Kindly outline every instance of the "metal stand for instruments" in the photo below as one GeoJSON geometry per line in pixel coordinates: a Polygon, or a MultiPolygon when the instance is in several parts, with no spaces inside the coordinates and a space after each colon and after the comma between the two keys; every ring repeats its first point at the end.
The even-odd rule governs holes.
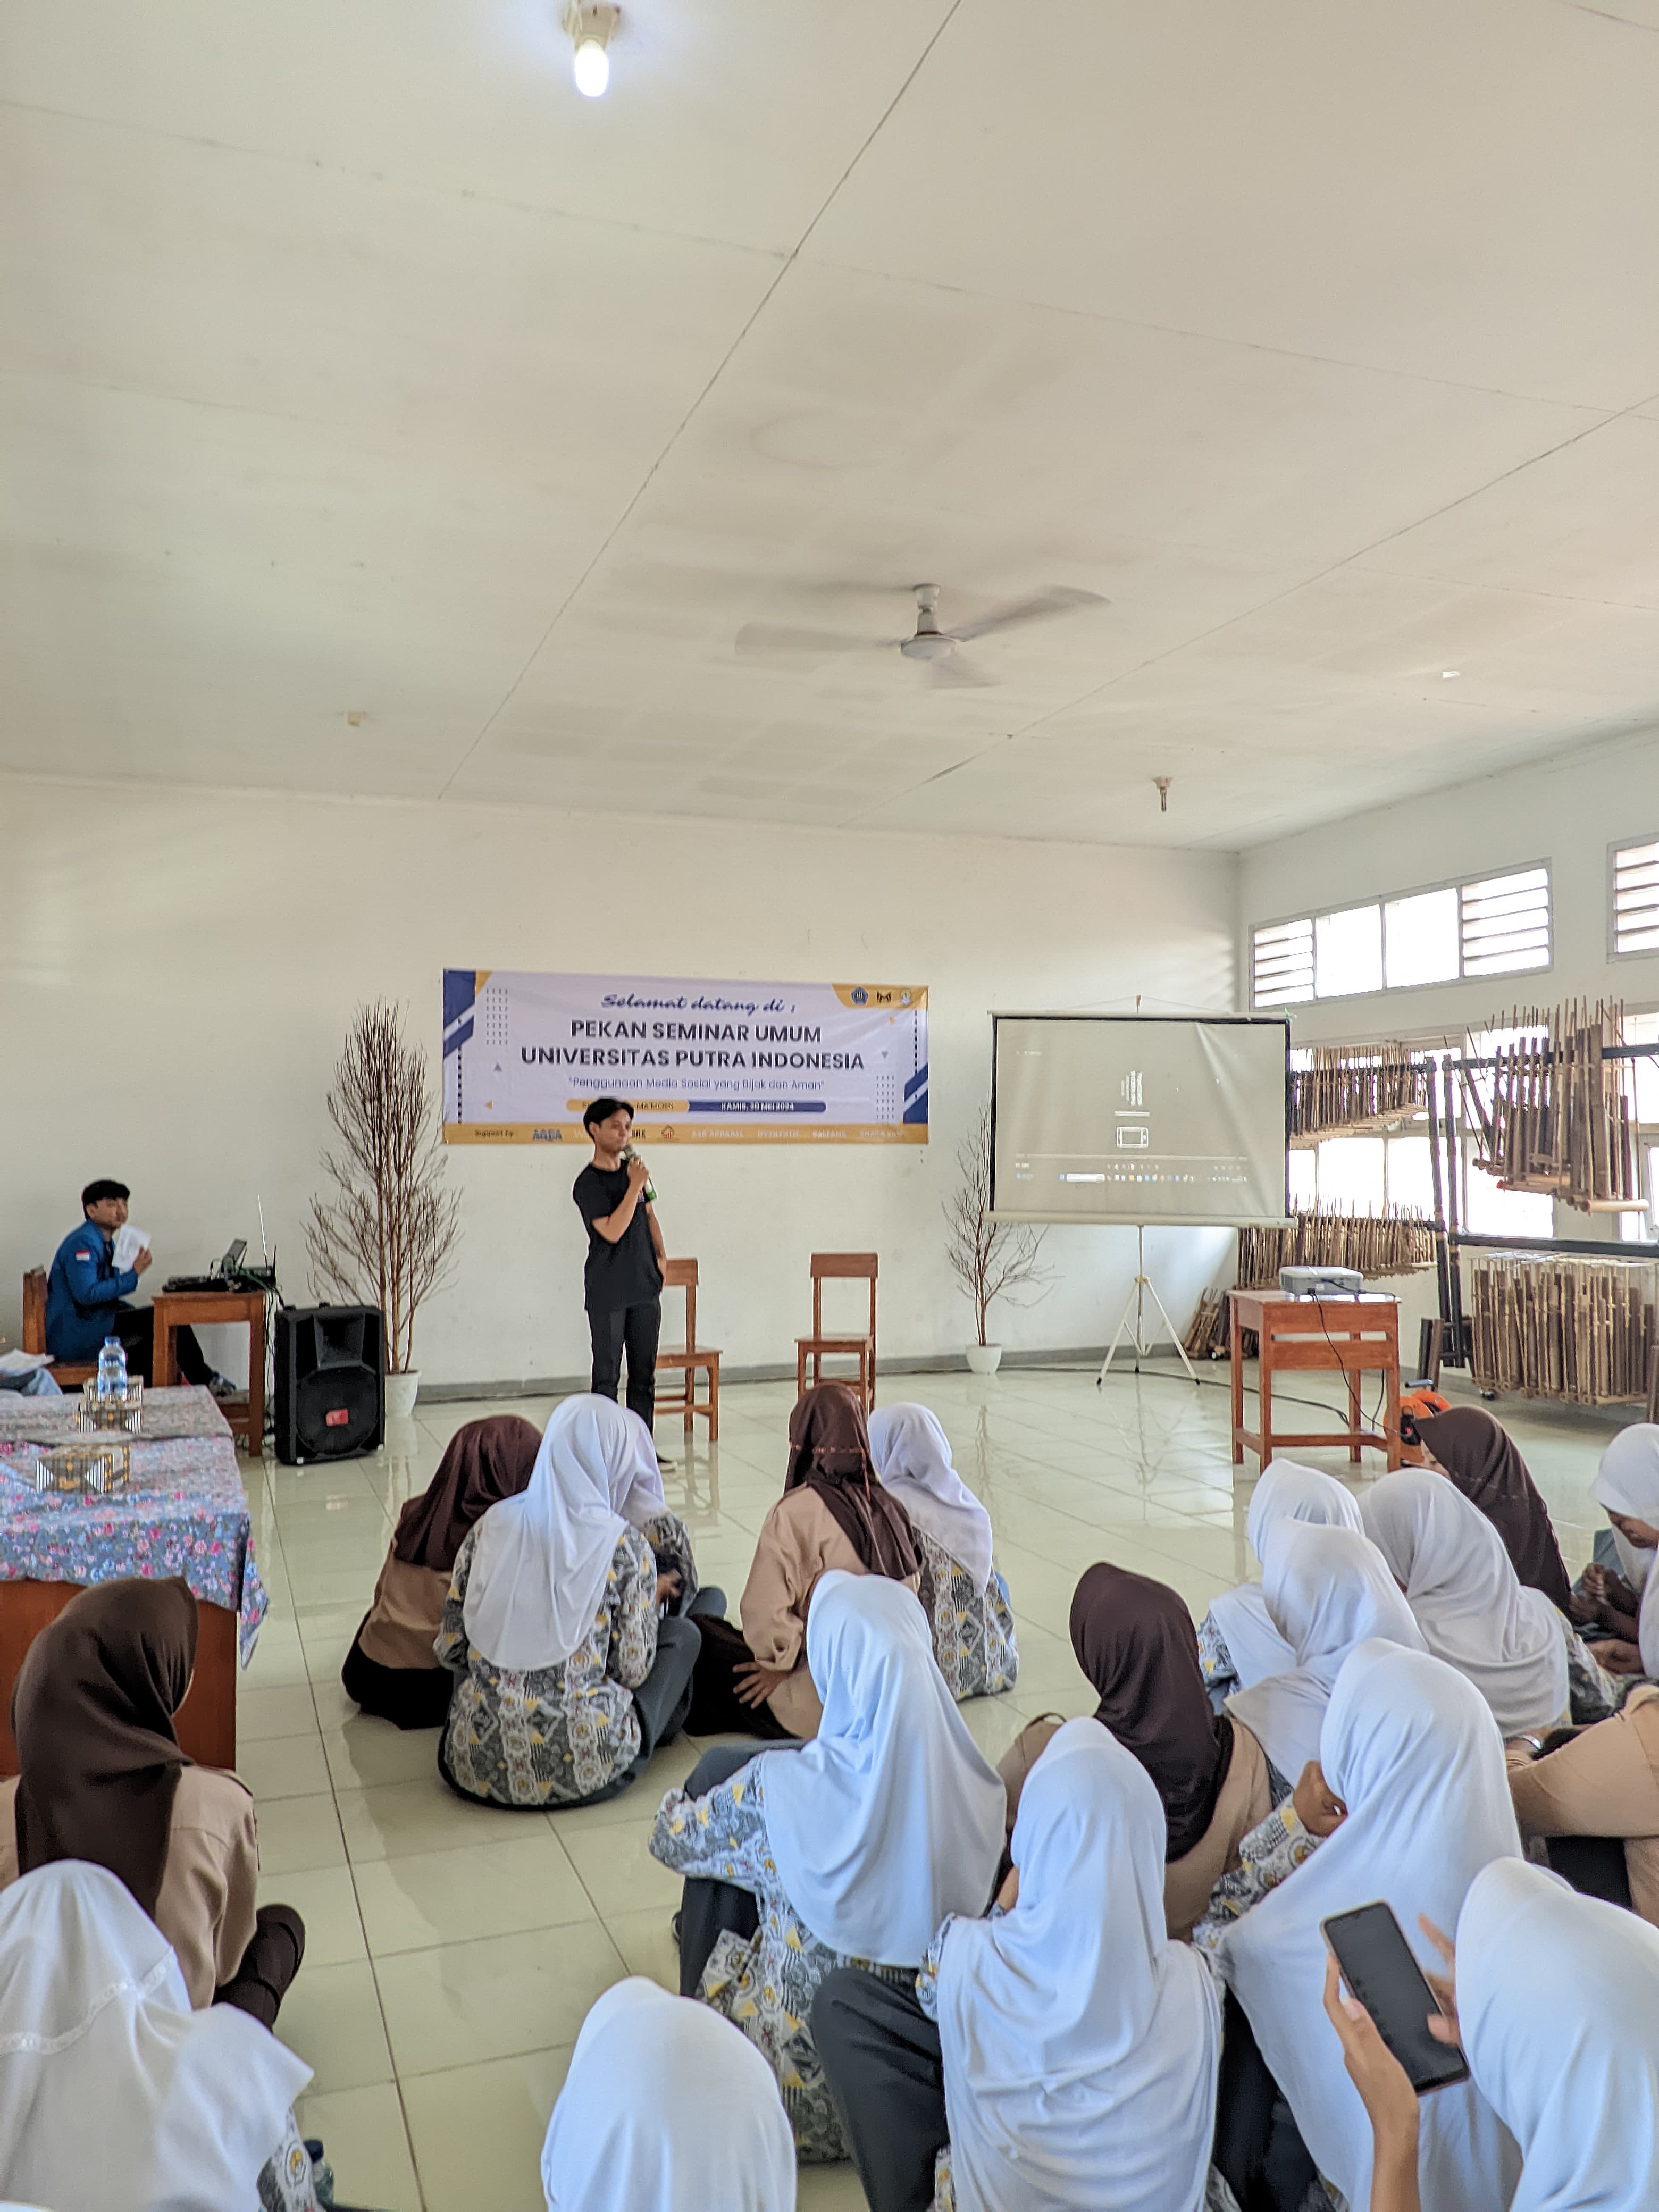
{"type": "Polygon", "coordinates": [[[1122,1315],[1115,1332],[1097,1379],[1097,1387],[1102,1386],[1127,1332],[1134,1353],[1134,1372],[1139,1372],[1139,1360],[1150,1355],[1156,1340],[1146,1335],[1145,1303],[1149,1298],[1170,1339],[1188,1378],[1196,1387],[1200,1380],[1185,1351],[1184,1345],[1144,1266],[1144,1224],[1137,1226],[1137,1272],[1122,1315]]]}

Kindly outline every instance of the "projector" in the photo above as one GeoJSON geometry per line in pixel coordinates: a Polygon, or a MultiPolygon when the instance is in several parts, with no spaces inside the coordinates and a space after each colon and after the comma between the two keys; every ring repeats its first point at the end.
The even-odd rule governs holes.
{"type": "Polygon", "coordinates": [[[1359,1295],[1364,1290],[1364,1278],[1358,1271],[1335,1266],[1288,1266],[1281,1268],[1278,1278],[1281,1292],[1291,1297],[1348,1297],[1359,1295]]]}

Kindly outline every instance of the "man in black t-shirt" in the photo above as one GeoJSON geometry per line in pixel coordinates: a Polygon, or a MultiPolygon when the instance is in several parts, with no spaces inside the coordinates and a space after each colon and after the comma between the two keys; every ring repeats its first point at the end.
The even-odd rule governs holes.
{"type": "Polygon", "coordinates": [[[633,1110],[629,1103],[607,1096],[587,1107],[583,1123],[594,1145],[593,1160],[576,1178],[572,1194],[587,1230],[589,1246],[585,1269],[585,1297],[592,1347],[592,1391],[615,1400],[626,1352],[628,1374],[626,1403],[651,1428],[654,1413],[655,1366],[659,1330],[664,1241],[646,1193],[649,1174],[642,1160],[621,1158],[631,1131],[633,1110]]]}

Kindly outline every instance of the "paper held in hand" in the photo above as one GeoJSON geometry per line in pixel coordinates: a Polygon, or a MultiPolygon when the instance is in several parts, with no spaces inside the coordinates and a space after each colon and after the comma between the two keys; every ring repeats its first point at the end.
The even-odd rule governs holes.
{"type": "Polygon", "coordinates": [[[132,1267],[139,1252],[151,1249],[150,1234],[129,1223],[125,1224],[117,1231],[113,1249],[113,1264],[118,1272],[125,1272],[132,1267]]]}

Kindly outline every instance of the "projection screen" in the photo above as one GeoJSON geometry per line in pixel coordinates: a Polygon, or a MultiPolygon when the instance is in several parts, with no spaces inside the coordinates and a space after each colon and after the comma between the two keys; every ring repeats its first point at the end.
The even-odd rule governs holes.
{"type": "Polygon", "coordinates": [[[1282,1018],[1040,1015],[994,1015],[991,1213],[1012,1221],[1228,1227],[1284,1223],[1288,1218],[1288,1023],[1282,1018]]]}

